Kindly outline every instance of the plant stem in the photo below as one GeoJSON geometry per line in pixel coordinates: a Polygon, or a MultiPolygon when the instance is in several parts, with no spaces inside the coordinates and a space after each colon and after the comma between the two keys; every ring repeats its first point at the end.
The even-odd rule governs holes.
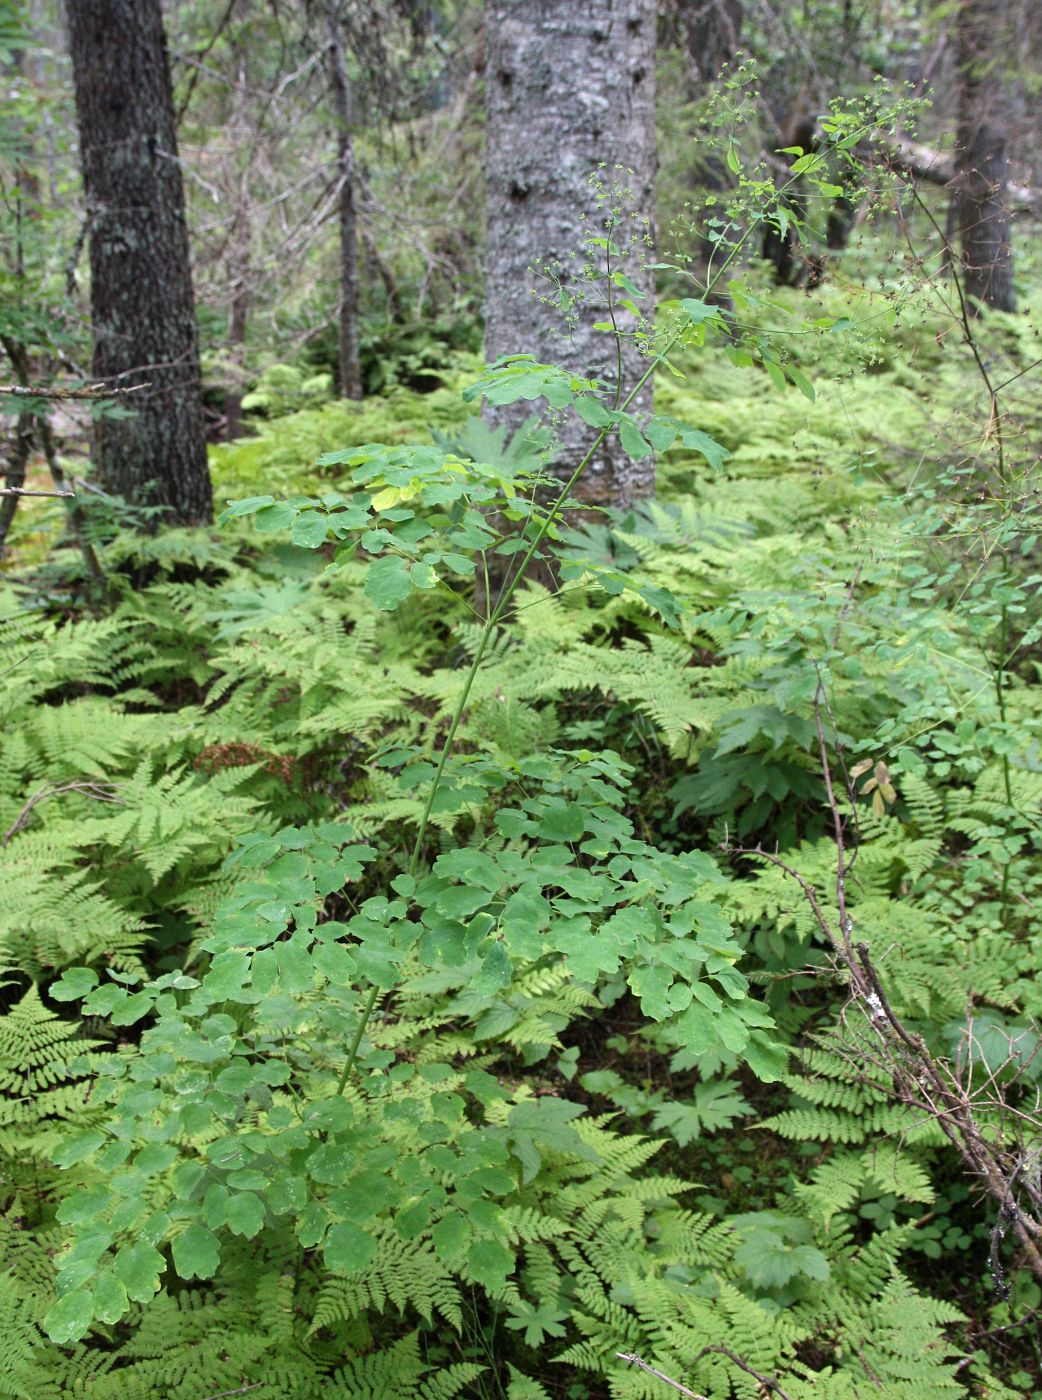
{"type": "MultiPolygon", "coordinates": [[[[534,554],[562,509],[574,486],[611,429],[606,427],[601,433],[577,467],[534,537],[515,576],[485,623],[473,658],[466,674],[422,812],[408,868],[408,875],[415,875],[433,807],[450,753],[463,717],[468,699],[489,642],[524,575],[534,554]]],[[[380,989],[374,985],[367,998],[335,1093],[342,1095],[354,1068],[363,1036],[377,1003],[380,989]]],[[[648,371],[649,376],[653,371],[654,365],[648,371]]]]}
{"type": "MultiPolygon", "coordinates": [[[[467,672],[439,758],[420,820],[408,868],[408,875],[415,875],[437,793],[476,677],[492,634],[503,618],[537,551],[563,510],[575,486],[615,425],[611,423],[602,429],[575,469],[537,530],[514,575],[491,611],[483,627],[479,643],[467,672]]],[[[622,385],[617,382],[613,408],[624,412],[649,382],[658,366],[666,360],[681,338],[685,327],[681,324],[658,352],[651,357],[648,367],[619,405],[622,385]]],[[[346,1062],[338,1082],[336,1094],[343,1093],[354,1069],[362,1039],[379,999],[380,989],[373,985],[363,1006],[360,1021],[348,1051],[346,1062]]],[[[743,234],[705,288],[706,296],[724,274],[750,236],[751,228],[743,234]]],[[[783,193],[798,177],[791,177],[780,189],[783,193]]],[[[609,276],[609,309],[611,305],[611,285],[609,276]]]]}

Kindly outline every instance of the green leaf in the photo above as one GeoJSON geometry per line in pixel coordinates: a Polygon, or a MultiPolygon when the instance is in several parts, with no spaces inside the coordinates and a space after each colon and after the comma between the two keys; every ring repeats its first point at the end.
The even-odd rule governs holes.
{"type": "Polygon", "coordinates": [[[198,1225],[191,1225],[174,1239],[171,1248],[174,1266],[179,1277],[186,1280],[194,1278],[209,1279],[216,1274],[220,1261],[220,1253],[218,1239],[210,1230],[198,1225]]]}
{"type": "Polygon", "coordinates": [[[824,157],[821,153],[809,152],[795,159],[790,169],[793,175],[801,174],[818,168],[824,163],[824,157]]]}
{"type": "Polygon", "coordinates": [[[94,1314],[102,1323],[113,1324],[119,1321],[129,1309],[130,1302],[126,1289],[121,1281],[112,1273],[106,1270],[99,1274],[93,1285],[94,1314]]]}
{"type": "Polygon", "coordinates": [[[546,840],[557,842],[576,842],[582,838],[586,825],[586,816],[584,808],[578,802],[549,808],[540,819],[538,826],[538,834],[546,840]]]}
{"type": "Polygon", "coordinates": [[[627,415],[621,415],[619,422],[619,439],[624,452],[632,459],[639,460],[651,453],[653,449],[650,444],[641,433],[634,420],[627,415]]]}
{"type": "Polygon", "coordinates": [[[412,592],[413,585],[411,576],[406,562],[395,555],[385,555],[377,559],[370,567],[366,576],[364,591],[378,609],[392,611],[412,592]]]}
{"type": "Polygon", "coordinates": [[[482,888],[468,888],[461,886],[452,886],[438,894],[435,908],[449,918],[460,919],[468,917],[484,907],[491,898],[490,891],[482,888]]]}
{"type": "Polygon", "coordinates": [[[52,1160],[58,1167],[67,1168],[84,1160],[95,1152],[106,1140],[106,1135],[96,1130],[75,1136],[65,1143],[54,1153],[52,1160]]]}
{"type": "Polygon", "coordinates": [[[77,1000],[86,996],[99,982],[98,974],[92,969],[80,967],[66,969],[59,980],[50,984],[48,991],[53,1000],[61,1002],[77,1000]]]}
{"type": "Polygon", "coordinates": [[[334,986],[351,986],[356,978],[355,962],[348,948],[340,943],[319,943],[313,950],[311,957],[314,967],[334,986]]]}
{"type": "Polygon", "coordinates": [[[364,1230],[349,1222],[343,1222],[333,1226],[327,1236],[323,1252],[326,1265],[332,1272],[340,1274],[354,1274],[362,1271],[379,1250],[378,1242],[364,1230]]]}
{"type": "Polygon", "coordinates": [[[566,1329],[562,1324],[569,1318],[569,1313],[554,1307],[551,1301],[542,1300],[537,1309],[523,1299],[513,1305],[514,1315],[505,1322],[508,1328],[516,1330],[525,1329],[525,1343],[531,1347],[539,1347],[546,1337],[562,1337],[566,1335],[566,1329]]]}
{"type": "Polygon", "coordinates": [[[141,991],[124,998],[111,1012],[111,1025],[120,1027],[132,1025],[153,1011],[156,1000],[155,994],[149,991],[141,991]]]}
{"type": "Polygon", "coordinates": [[[481,967],[472,982],[473,989],[478,996],[491,996],[500,990],[509,986],[512,980],[513,969],[509,953],[503,942],[493,941],[482,959],[481,967]]]}
{"type": "Polygon", "coordinates": [[[680,301],[680,306],[694,324],[700,324],[719,316],[720,308],[698,299],[687,298],[680,301]]]}
{"type": "Polygon", "coordinates": [[[721,470],[731,454],[714,439],[703,431],[683,424],[678,424],[678,432],[683,446],[702,455],[714,470],[721,470]]]}
{"type": "Polygon", "coordinates": [[[813,403],[816,399],[816,393],[810,380],[803,371],[792,365],[787,365],[787,371],[794,384],[803,396],[813,403]]]}
{"type": "Polygon", "coordinates": [[[570,1123],[584,1111],[581,1106],[562,1099],[545,1097],[515,1104],[508,1117],[508,1133],[514,1153],[522,1164],[523,1180],[526,1185],[534,1179],[541,1163],[540,1147],[550,1152],[577,1157],[581,1160],[596,1162],[601,1160],[598,1152],[586,1144],[570,1123]]]}
{"type": "Polygon", "coordinates": [[[166,1266],[162,1255],[149,1245],[138,1243],[122,1248],[115,1257],[113,1272],[123,1284],[131,1301],[148,1303],[159,1288],[161,1275],[166,1266]]]}
{"type": "Polygon", "coordinates": [[[327,535],[328,518],[316,511],[304,511],[293,521],[292,540],[294,544],[304,548],[315,549],[325,543],[327,535]]]}
{"type": "Polygon", "coordinates": [[[275,502],[274,504],[266,505],[257,510],[255,521],[255,528],[260,532],[274,532],[285,528],[292,524],[298,513],[298,507],[288,502],[275,502]]]}
{"type": "Polygon", "coordinates": [[[225,1213],[226,1223],[229,1229],[233,1234],[253,1239],[261,1230],[265,1222],[265,1210],[260,1198],[251,1192],[236,1192],[232,1196],[225,1213]]]}
{"type": "Polygon", "coordinates": [[[249,959],[246,953],[237,951],[228,951],[217,955],[211,960],[210,968],[202,982],[203,987],[209,1000],[213,1002],[233,1000],[245,983],[250,971],[249,959]]]}
{"type": "Polygon", "coordinates": [[[763,365],[774,387],[783,391],[786,387],[786,381],[784,373],[778,363],[764,355],[763,361],[763,365]]]}
{"type": "Polygon", "coordinates": [[[677,436],[677,428],[675,423],[672,419],[660,417],[653,417],[645,427],[645,435],[655,450],[661,452],[669,449],[675,441],[677,436]]]}
{"type": "Polygon", "coordinates": [[[219,523],[223,523],[232,518],[255,513],[264,507],[274,504],[274,497],[269,494],[247,498],[227,505],[219,517],[219,523]]]}
{"type": "Polygon", "coordinates": [[[59,1345],[68,1345],[81,1339],[89,1330],[94,1314],[94,1304],[91,1292],[86,1289],[79,1289],[65,1295],[54,1303],[44,1316],[43,1327],[51,1341],[59,1345]]]}
{"type": "Polygon", "coordinates": [[[280,1172],[273,1178],[266,1197],[266,1203],[275,1215],[292,1212],[300,1212],[307,1202],[307,1189],[305,1180],[289,1172],[280,1172]]]}
{"type": "Polygon", "coordinates": [[[474,1279],[488,1291],[494,1294],[501,1290],[515,1266],[514,1257],[510,1251],[501,1241],[493,1239],[481,1239],[473,1242],[469,1248],[467,1258],[469,1270],[474,1279]]]}
{"type": "Polygon", "coordinates": [[[758,1079],[766,1083],[779,1082],[788,1071],[789,1053],[787,1048],[770,1040],[763,1031],[754,1031],[750,1036],[743,1053],[744,1059],[758,1079]]]}
{"type": "Polygon", "coordinates": [[[452,1261],[460,1254],[470,1234],[470,1228],[466,1216],[457,1211],[450,1211],[433,1227],[432,1234],[435,1251],[442,1260],[452,1261]]]}
{"type": "Polygon", "coordinates": [[[613,422],[613,415],[598,398],[586,395],[580,395],[573,400],[573,408],[582,421],[591,427],[598,428],[608,427],[613,422]]]}

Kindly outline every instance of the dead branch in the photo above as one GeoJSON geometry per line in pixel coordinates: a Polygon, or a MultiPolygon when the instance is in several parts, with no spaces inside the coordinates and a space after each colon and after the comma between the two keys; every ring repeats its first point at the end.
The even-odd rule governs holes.
{"type": "Polygon", "coordinates": [[[75,498],[75,491],[47,491],[16,487],[5,486],[0,488],[0,496],[59,498],[75,498]]]}
{"type": "Polygon", "coordinates": [[[750,1375],[769,1391],[779,1396],[781,1400],[792,1400],[791,1396],[781,1387],[775,1379],[759,1372],[723,1344],[716,1344],[704,1348],[695,1358],[696,1363],[702,1356],[712,1353],[723,1354],[744,1372],[750,1375]]]}
{"type": "MultiPolygon", "coordinates": [[[[1024,1154],[1012,1151],[980,1121],[981,1102],[946,1062],[935,1057],[920,1034],[910,1032],[894,1009],[867,942],[851,943],[853,924],[846,907],[846,876],[851,864],[847,854],[846,825],[837,799],[823,715],[828,701],[820,677],[814,705],[823,776],[836,849],[836,923],[829,919],[813,886],[782,858],[759,849],[732,848],[732,854],[756,857],[776,865],[797,882],[824,936],[847,975],[852,1004],[860,1008],[871,1028],[874,1053],[869,1056],[889,1077],[896,1100],[925,1114],[937,1125],[969,1174],[978,1180],[999,1211],[992,1237],[991,1265],[997,1291],[1005,1297],[1006,1283],[998,1249],[1008,1230],[1016,1237],[1025,1265],[1042,1281],[1042,1188],[1025,1169],[1024,1154]],[[1018,1205],[1019,1196],[1027,1197],[1030,1213],[1018,1205]]],[[[846,794],[853,810],[857,795],[848,777],[846,794]]],[[[993,1083],[991,1092],[997,1096],[998,1085],[993,1083]]]]}
{"type": "Polygon", "coordinates": [[[150,387],[144,383],[128,387],[107,387],[103,382],[79,388],[63,387],[48,388],[22,385],[0,385],[0,395],[6,395],[17,398],[55,400],[94,400],[129,395],[150,387]]]}
{"type": "Polygon", "coordinates": [[[696,1393],[646,1362],[638,1354],[616,1353],[617,1358],[622,1360],[653,1376],[680,1393],[691,1398],[691,1400],[706,1400],[706,1397],[696,1393]]]}
{"type": "Polygon", "coordinates": [[[46,784],[31,795],[12,824],[0,838],[0,848],[6,847],[13,836],[25,826],[32,811],[37,804],[50,797],[70,792],[79,792],[100,801],[111,802],[119,801],[115,795],[117,789],[113,786],[84,779],[61,784],[46,784]]]}
{"type": "MultiPolygon", "coordinates": [[[[883,139],[883,150],[886,161],[894,168],[922,181],[942,187],[956,188],[957,173],[954,154],[934,149],[901,136],[890,136],[883,139]]],[[[1013,211],[1042,217],[1042,189],[1010,181],[1006,187],[1006,197],[1013,211]]]]}

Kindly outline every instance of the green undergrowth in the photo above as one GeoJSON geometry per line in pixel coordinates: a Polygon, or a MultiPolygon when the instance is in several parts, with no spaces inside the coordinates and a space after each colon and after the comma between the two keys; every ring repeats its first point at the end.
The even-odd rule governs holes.
{"type": "MultiPolygon", "coordinates": [[[[114,538],[103,551],[115,595],[97,618],[77,604],[72,555],[11,575],[0,617],[1,960],[0,1133],[4,1188],[0,1395],[192,1398],[255,1385],[260,1396],[655,1397],[662,1383],[617,1357],[633,1353],[712,1400],[754,1400],[768,1377],[793,1398],[1024,1396],[1041,1384],[1030,1343],[1000,1330],[1033,1304],[1031,1281],[1007,1258],[1013,1300],[994,1294],[989,1209],[966,1190],[937,1126],[894,1102],[885,1075],[852,1056],[842,1020],[843,989],[800,886],[755,848],[779,852],[834,912],[835,847],[824,802],[814,693],[825,684],[829,726],[859,777],[857,859],[847,893],[858,934],[877,953],[896,1013],[983,1078],[1005,1074],[1011,1045],[1027,1065],[1023,1103],[1036,1083],[1040,771],[1035,506],[1026,495],[1011,524],[967,516],[965,427],[980,392],[949,325],[890,296],[831,292],[814,310],[857,327],[794,341],[790,356],[813,377],[813,397],[720,355],[681,358],[685,378],[659,375],[658,410],[706,432],[731,454],[718,470],[681,445],[660,457],[657,500],[576,529],[560,545],[588,587],[526,588],[482,655],[416,871],[403,875],[465,667],[482,643],[470,606],[423,582],[399,598],[398,575],[320,542],[274,509],[224,530],[114,538]],[[370,985],[385,989],[343,1096],[334,1093],[370,985]],[[674,627],[658,600],[680,600],[674,627]]],[[[300,411],[213,455],[218,499],[349,490],[352,448],[453,441],[465,461],[470,408],[449,388],[300,411]]],[[[1027,363],[1029,333],[1000,319],[987,330],[1002,364],[1027,363]]],[[[807,305],[784,293],[774,317],[807,305]]]]}
{"type": "Polygon", "coordinates": [[[276,495],[319,488],[329,480],[315,470],[316,459],[334,444],[337,448],[370,442],[397,444],[430,441],[433,432],[449,433],[461,427],[473,412],[460,398],[460,389],[473,377],[479,364],[477,357],[457,352],[450,367],[441,373],[442,386],[424,394],[401,386],[359,402],[338,400],[268,420],[259,418],[251,419],[249,436],[211,449],[211,463],[215,500],[223,505],[229,499],[265,491],[276,495]]]}

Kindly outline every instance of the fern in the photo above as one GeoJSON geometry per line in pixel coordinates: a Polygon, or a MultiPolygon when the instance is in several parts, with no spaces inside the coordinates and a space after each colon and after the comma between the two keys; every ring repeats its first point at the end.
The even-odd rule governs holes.
{"type": "Polygon", "coordinates": [[[79,1025],[67,1023],[43,1005],[35,986],[31,986],[0,1020],[0,1152],[18,1162],[26,1155],[39,1161],[48,1158],[62,1135],[58,1125],[84,1114],[90,1093],[89,1075],[95,1060],[89,1053],[98,1042],[81,1037],[79,1025]]]}

